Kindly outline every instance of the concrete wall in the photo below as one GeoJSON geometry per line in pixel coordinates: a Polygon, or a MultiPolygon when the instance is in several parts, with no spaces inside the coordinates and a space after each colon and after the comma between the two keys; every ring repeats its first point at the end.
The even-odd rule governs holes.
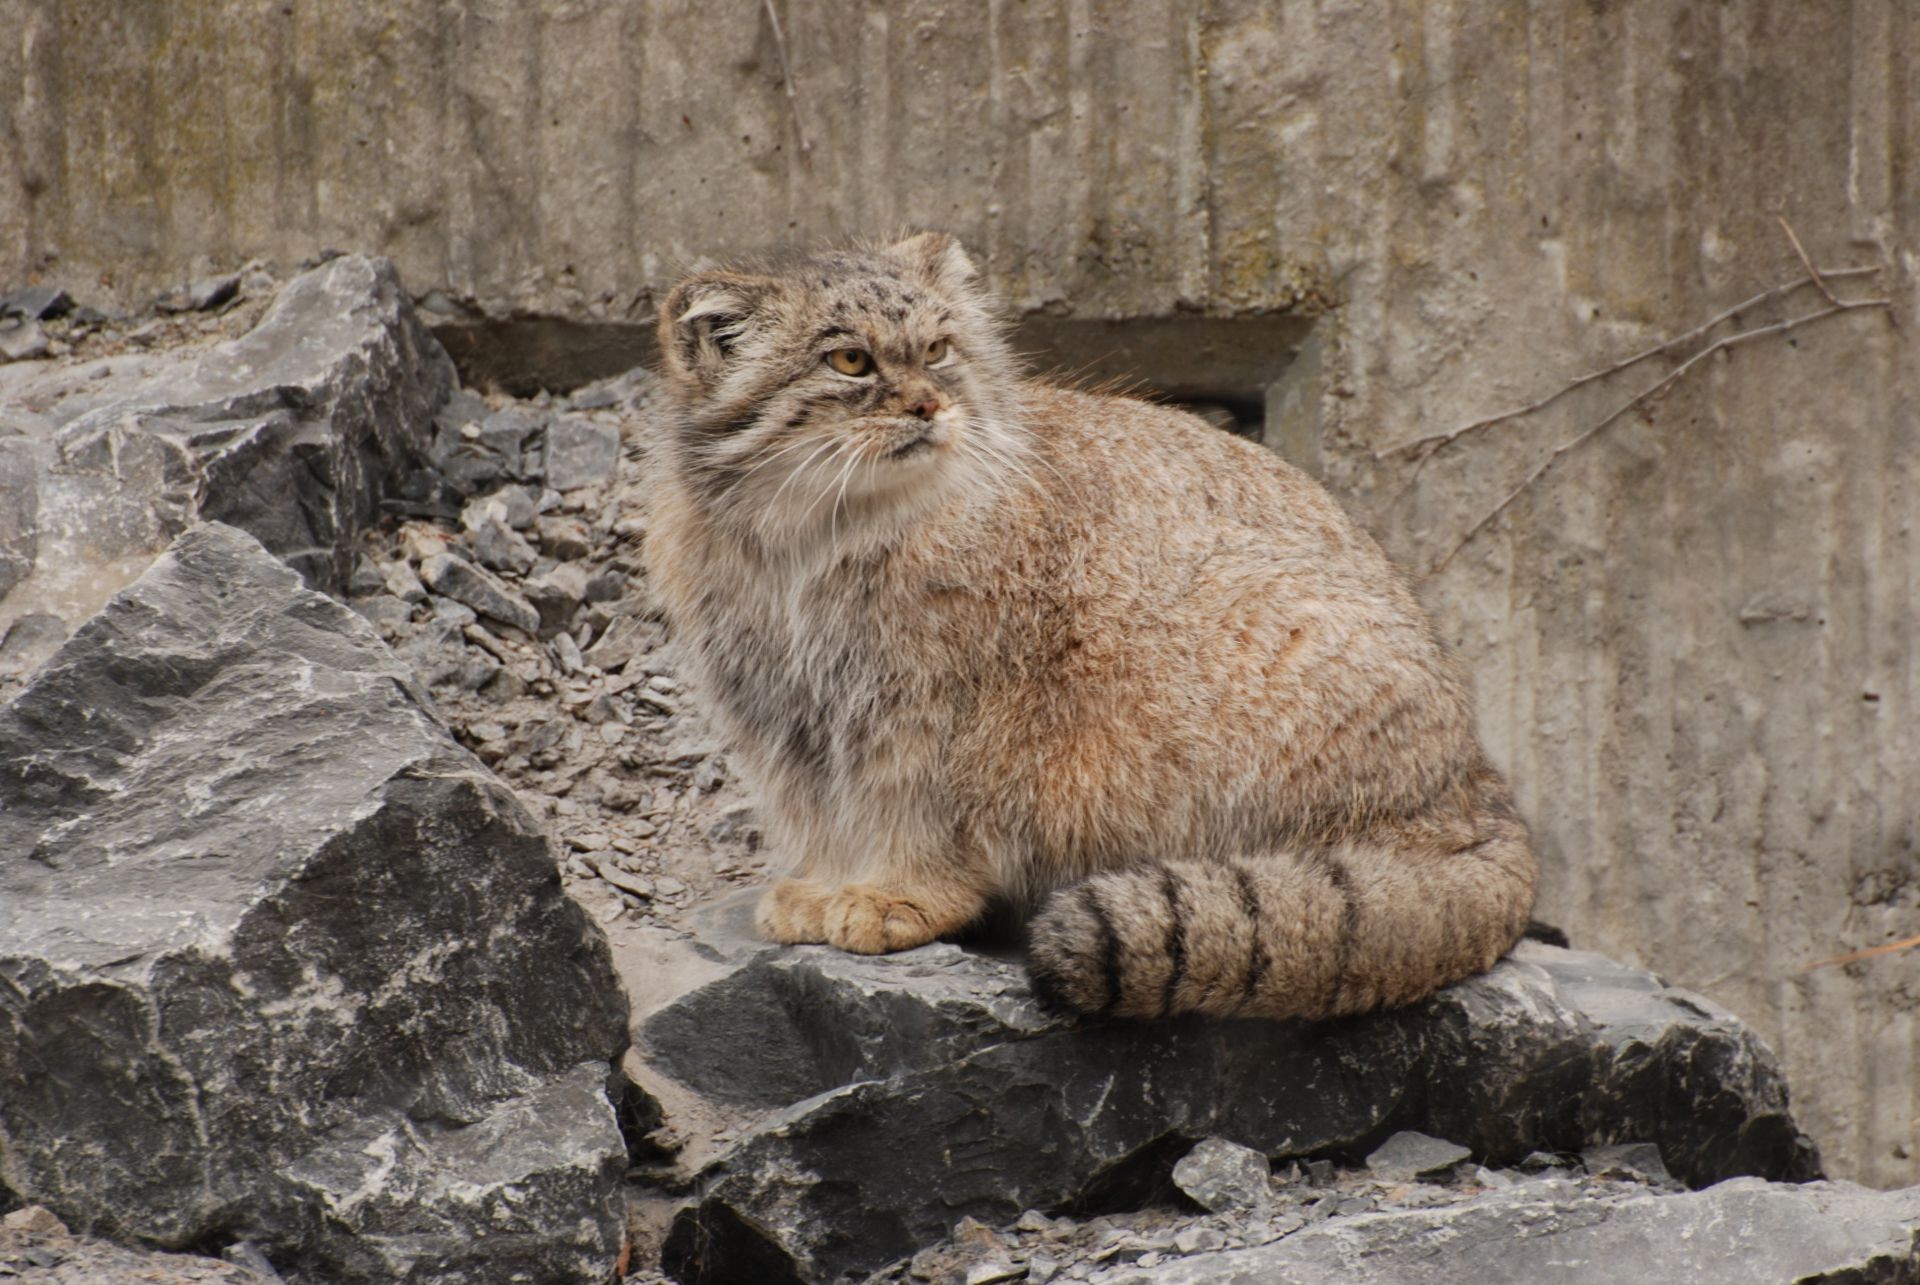
{"type": "MultiPolygon", "coordinates": [[[[777,3],[795,98],[762,1],[428,0],[0,0],[0,282],[45,274],[94,303],[133,303],[196,273],[258,256],[293,262],[326,245],[388,253],[443,320],[524,313],[566,318],[544,359],[636,342],[662,285],[698,257],[920,224],[959,231],[1032,325],[1083,345],[1113,318],[1146,353],[1183,342],[1163,318],[1243,318],[1272,350],[1271,441],[1315,465],[1409,566],[1428,570],[1538,465],[1675,367],[1697,344],[1584,384],[1544,409],[1470,435],[1419,467],[1374,451],[1539,399],[1804,272],[1777,221],[1784,214],[1819,264],[1885,266],[1832,284],[1843,296],[1892,299],[1745,342],[1709,358],[1566,456],[1423,585],[1426,598],[1476,670],[1486,736],[1515,781],[1548,863],[1541,914],[1591,944],[1698,987],[1758,1023],[1787,1058],[1804,1111],[1838,1172],[1881,1184],[1920,1182],[1920,953],[1807,974],[1808,961],[1920,931],[1920,652],[1915,648],[1920,472],[1915,370],[1920,8],[1897,0],[1674,5],[1663,0],[1132,3],[1056,0],[777,3]]],[[[1725,336],[1828,306],[1810,285],[1723,322],[1725,336]]]]}

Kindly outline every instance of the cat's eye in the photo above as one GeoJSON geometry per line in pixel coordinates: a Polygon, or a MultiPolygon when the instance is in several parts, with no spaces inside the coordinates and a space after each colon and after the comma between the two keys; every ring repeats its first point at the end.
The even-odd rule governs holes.
{"type": "Polygon", "coordinates": [[[949,352],[949,343],[947,339],[943,338],[934,341],[927,346],[924,356],[924,362],[928,365],[937,365],[946,358],[949,352]]]}
{"type": "Polygon", "coordinates": [[[836,372],[852,377],[862,377],[871,373],[874,368],[874,362],[871,354],[863,349],[849,347],[832,350],[827,354],[827,362],[836,372]]]}

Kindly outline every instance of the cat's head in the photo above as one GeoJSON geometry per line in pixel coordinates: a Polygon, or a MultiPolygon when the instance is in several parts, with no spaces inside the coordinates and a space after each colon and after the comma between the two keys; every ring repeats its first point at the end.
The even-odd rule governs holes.
{"type": "Polygon", "coordinates": [[[809,543],[823,535],[883,535],[941,506],[990,493],[1020,472],[1025,446],[1013,400],[1018,371],[969,260],[953,237],[926,232],[883,248],[823,254],[774,269],[704,272],[679,283],[665,298],[658,325],[662,364],[672,395],[675,463],[693,496],[710,512],[768,541],[809,543]]]}

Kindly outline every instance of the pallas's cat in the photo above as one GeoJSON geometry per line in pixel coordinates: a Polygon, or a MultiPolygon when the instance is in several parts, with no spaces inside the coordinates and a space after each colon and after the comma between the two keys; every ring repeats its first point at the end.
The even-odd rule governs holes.
{"type": "Polygon", "coordinates": [[[823,254],[778,267],[699,273],[668,294],[659,326],[672,436],[646,544],[650,572],[674,629],[762,799],[770,843],[790,869],[760,900],[755,922],[775,941],[896,952],[963,929],[997,903],[1030,912],[1030,960],[1037,992],[1070,1010],[1141,1018],[1177,1012],[1313,1018],[1408,1002],[1490,966],[1524,931],[1533,899],[1537,863],[1506,786],[1477,743],[1466,685],[1396,570],[1316,483],[1263,449],[1167,407],[1023,379],[963,249],[932,232],[878,249],[823,254]]]}

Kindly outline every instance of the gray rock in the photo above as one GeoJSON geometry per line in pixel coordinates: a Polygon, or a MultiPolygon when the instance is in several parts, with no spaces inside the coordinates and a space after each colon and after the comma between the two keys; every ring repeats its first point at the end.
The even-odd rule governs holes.
{"type": "Polygon", "coordinates": [[[420,577],[431,590],[465,605],[479,614],[521,629],[530,634],[538,632],[541,614],[529,603],[491,574],[453,553],[444,552],[430,557],[421,564],[420,577]]]}
{"type": "Polygon", "coordinates": [[[537,552],[529,542],[504,522],[489,516],[467,535],[467,543],[480,563],[493,571],[523,577],[531,570],[538,558],[537,552]]]}
{"type": "Polygon", "coordinates": [[[0,673],[25,674],[36,668],[67,640],[69,631],[64,621],[54,614],[37,612],[23,614],[8,627],[0,641],[0,673]]]}
{"type": "Polygon", "coordinates": [[[410,562],[398,561],[387,567],[385,579],[387,591],[394,596],[411,605],[426,601],[429,596],[410,562]]]}
{"type": "Polygon", "coordinates": [[[585,598],[587,577],[585,570],[576,564],[563,562],[555,565],[524,583],[525,593],[540,615],[540,636],[550,637],[569,627],[577,610],[585,598]]]}
{"type": "Polygon", "coordinates": [[[474,425],[461,429],[462,438],[498,463],[498,470],[493,476],[519,480],[534,479],[541,476],[541,446],[551,415],[546,411],[522,405],[510,405],[496,411],[490,411],[474,425]]]}
{"type": "Polygon", "coordinates": [[[550,424],[546,432],[545,480],[554,490],[565,491],[602,483],[612,477],[619,460],[621,443],[618,428],[599,419],[580,415],[561,415],[550,424]]]}
{"type": "Polygon", "coordinates": [[[348,596],[361,596],[380,592],[385,589],[385,575],[373,558],[363,553],[357,560],[345,586],[348,596]]]}
{"type": "Polygon", "coordinates": [[[194,311],[208,311],[220,308],[238,297],[240,282],[239,274],[220,274],[200,278],[165,294],[155,301],[155,309],[164,313],[176,313],[194,311]]]}
{"type": "Polygon", "coordinates": [[[1258,1151],[1218,1138],[1209,1138],[1199,1143],[1174,1166],[1172,1176],[1173,1184],[1203,1208],[1211,1212],[1242,1211],[1265,1213],[1271,1204],[1270,1169],[1267,1157],[1258,1151]]]}
{"type": "Polygon", "coordinates": [[[350,607],[376,628],[383,638],[392,638],[402,633],[411,620],[411,608],[399,598],[383,592],[354,599],[349,603],[350,607]]]}
{"type": "Polygon", "coordinates": [[[615,1190],[626,1162],[606,1084],[625,1039],[625,1006],[604,939],[560,889],[540,827],[507,788],[452,742],[417,683],[352,611],[312,591],[247,535],[211,523],[194,528],[71,638],[0,715],[0,1082],[0,1178],[21,1199],[46,1205],[79,1230],[178,1248],[216,1237],[252,1240],[295,1281],[604,1279],[622,1242],[615,1190]]]}
{"type": "MultiPolygon", "coordinates": [[[[24,459],[0,466],[0,493],[34,489],[35,569],[41,575],[104,596],[123,585],[176,535],[197,520],[217,520],[247,530],[317,587],[335,590],[344,585],[384,488],[398,485],[425,455],[433,411],[452,388],[452,364],[416,317],[392,267],[382,260],[346,255],[287,284],[254,329],[236,340],[180,354],[160,353],[0,368],[0,437],[11,427],[21,434],[6,445],[24,459]]],[[[0,499],[0,546],[6,541],[13,500],[0,499]]]]}
{"type": "Polygon", "coordinates": [[[483,399],[466,389],[456,389],[434,419],[430,454],[435,469],[459,491],[469,493],[516,474],[520,465],[518,439],[512,443],[513,456],[511,462],[491,445],[482,441],[481,426],[493,412],[483,399]]]}
{"type": "Polygon", "coordinates": [[[587,602],[594,603],[618,601],[625,592],[628,579],[627,573],[618,567],[605,567],[589,577],[584,587],[584,597],[587,602]]]}
{"type": "Polygon", "coordinates": [[[15,317],[30,321],[50,320],[65,315],[73,309],[73,300],[65,290],[50,286],[35,286],[17,290],[0,297],[0,318],[15,317]]]}
{"type": "Polygon", "coordinates": [[[1367,1167],[1382,1181],[1404,1181],[1441,1175],[1472,1156],[1469,1148],[1415,1131],[1405,1130],[1394,1134],[1366,1157],[1367,1167]]]}
{"type": "Polygon", "coordinates": [[[758,947],[738,925],[708,928],[709,948],[731,962],[728,974],[656,1011],[642,1026],[641,1051],[652,1068],[725,1109],[767,1113],[700,1175],[701,1198],[681,1213],[667,1244],[665,1264],[681,1280],[728,1281],[777,1263],[805,1281],[870,1270],[939,1238],[958,1214],[1000,1224],[1029,1208],[1055,1208],[1164,1179],[1166,1162],[1197,1138],[1220,1137],[1273,1157],[1350,1147],[1399,1127],[1459,1138],[1494,1164],[1535,1149],[1576,1150],[1622,1135],[1653,1139],[1688,1182],[1706,1183],[1744,1172],[1797,1180],[1817,1173],[1817,1156],[1788,1116],[1786,1092],[1771,1053],[1739,1022],[1638,972],[1590,955],[1527,943],[1493,970],[1408,1009],[1322,1025],[1198,1022],[1073,1024],[1040,1010],[1017,961],[940,944],[877,959],[823,949],[758,947]]]}
{"type": "Polygon", "coordinates": [[[1586,1171],[1595,1177],[1624,1177],[1659,1186],[1675,1185],[1656,1145],[1649,1143],[1626,1143],[1586,1149],[1582,1157],[1586,1171]]]}
{"type": "Polygon", "coordinates": [[[509,485],[470,501],[463,509],[461,516],[462,526],[473,531],[487,518],[491,517],[518,531],[524,531],[533,525],[538,516],[539,493],[533,488],[521,485],[509,485]]]}
{"type": "Polygon", "coordinates": [[[585,558],[592,552],[594,546],[587,525],[578,518],[548,515],[537,518],[536,529],[539,545],[546,554],[562,561],[570,561],[585,558]]]}
{"type": "Polygon", "coordinates": [[[1358,1285],[1403,1285],[1427,1281],[1470,1281],[1492,1285],[1607,1285],[1634,1280],[1687,1282],[1691,1285],[1738,1285],[1787,1281],[1910,1282],[1920,1277],[1914,1237],[1920,1226],[1920,1188],[1882,1193],[1838,1182],[1787,1186],[1744,1177],[1698,1192],[1664,1196],[1635,1190],[1616,1199],[1599,1199],[1560,1179],[1528,1184],[1436,1209],[1379,1212],[1321,1222],[1267,1245],[1184,1258],[1100,1277],[1104,1285],[1270,1285],[1274,1282],[1342,1281],[1358,1285]]]}
{"type": "Polygon", "coordinates": [[[0,321],[0,361],[28,361],[46,357],[50,354],[49,338],[36,320],[20,321],[0,321]]]}

